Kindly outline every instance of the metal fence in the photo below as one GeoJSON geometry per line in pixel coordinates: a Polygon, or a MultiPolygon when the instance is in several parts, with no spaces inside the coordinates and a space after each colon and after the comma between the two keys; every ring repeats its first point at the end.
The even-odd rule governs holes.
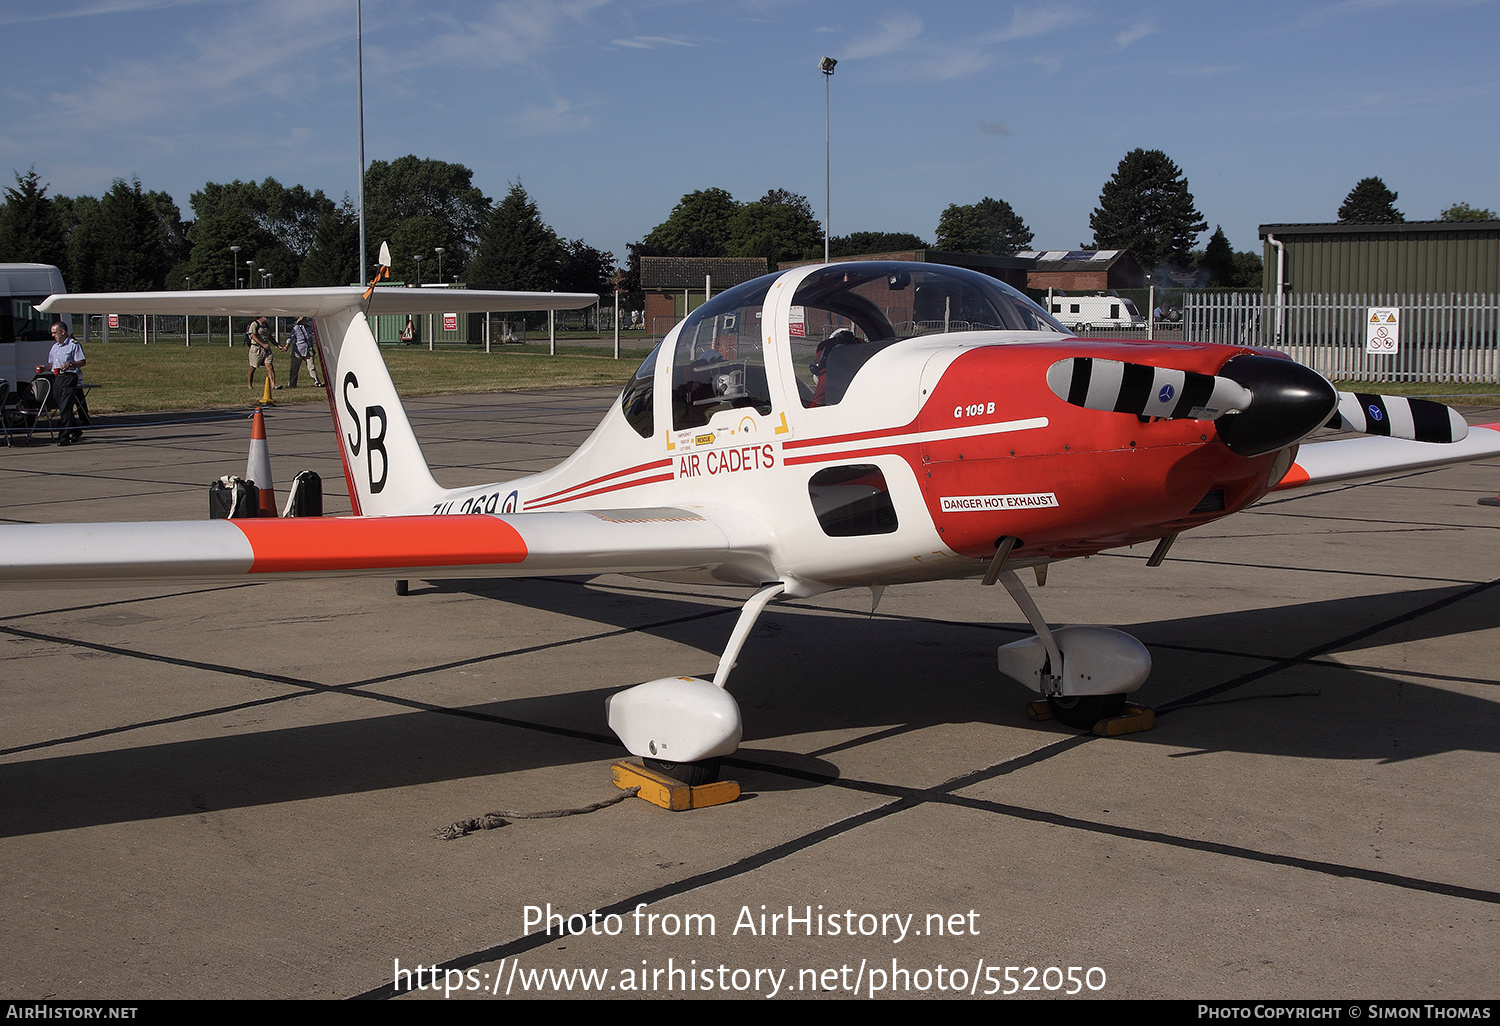
{"type": "Polygon", "coordinates": [[[1186,341],[1252,345],[1279,350],[1333,380],[1500,383],[1500,297],[1493,294],[1307,294],[1217,293],[1188,291],[1183,300],[1182,338],[1186,341]],[[1365,351],[1366,327],[1372,307],[1391,307],[1399,309],[1399,351],[1393,354],[1370,354],[1365,351]]]}

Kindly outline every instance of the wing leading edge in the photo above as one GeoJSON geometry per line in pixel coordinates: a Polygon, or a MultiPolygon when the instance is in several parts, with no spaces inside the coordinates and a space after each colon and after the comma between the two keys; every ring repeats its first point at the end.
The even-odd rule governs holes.
{"type": "Polygon", "coordinates": [[[1458,442],[1438,444],[1387,437],[1361,437],[1301,445],[1295,461],[1274,491],[1370,477],[1403,470],[1431,468],[1500,455],[1500,424],[1471,425],[1468,436],[1458,442]]]}

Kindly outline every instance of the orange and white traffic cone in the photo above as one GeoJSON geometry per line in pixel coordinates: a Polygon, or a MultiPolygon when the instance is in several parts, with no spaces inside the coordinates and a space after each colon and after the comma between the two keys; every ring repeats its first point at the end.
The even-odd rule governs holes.
{"type": "Polygon", "coordinates": [[[254,412],[252,420],[252,430],[245,479],[254,483],[259,491],[259,517],[278,517],[271,472],[263,413],[258,407],[254,412]]]}

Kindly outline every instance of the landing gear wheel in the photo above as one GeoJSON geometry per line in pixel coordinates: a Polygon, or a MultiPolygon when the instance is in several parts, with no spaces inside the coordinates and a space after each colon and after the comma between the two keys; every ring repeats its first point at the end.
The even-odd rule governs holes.
{"type": "Polygon", "coordinates": [[[715,782],[718,778],[720,770],[720,758],[716,757],[695,762],[672,762],[643,757],[644,764],[647,768],[692,786],[697,786],[715,782]]]}
{"type": "Polygon", "coordinates": [[[1117,716],[1123,713],[1126,705],[1126,695],[1121,693],[1095,696],[1048,697],[1047,701],[1056,720],[1070,727],[1081,730],[1091,730],[1098,720],[1117,716]]]}

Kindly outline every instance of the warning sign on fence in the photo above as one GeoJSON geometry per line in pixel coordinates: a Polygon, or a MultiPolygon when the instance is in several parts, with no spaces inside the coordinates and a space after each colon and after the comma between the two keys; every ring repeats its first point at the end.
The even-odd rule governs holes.
{"type": "Polygon", "coordinates": [[[448,312],[443,314],[443,329],[446,331],[452,331],[457,330],[457,312],[448,312]]]}
{"type": "Polygon", "coordinates": [[[1396,354],[1399,349],[1399,308],[1369,308],[1366,324],[1366,355],[1383,354],[1396,354]]]}

